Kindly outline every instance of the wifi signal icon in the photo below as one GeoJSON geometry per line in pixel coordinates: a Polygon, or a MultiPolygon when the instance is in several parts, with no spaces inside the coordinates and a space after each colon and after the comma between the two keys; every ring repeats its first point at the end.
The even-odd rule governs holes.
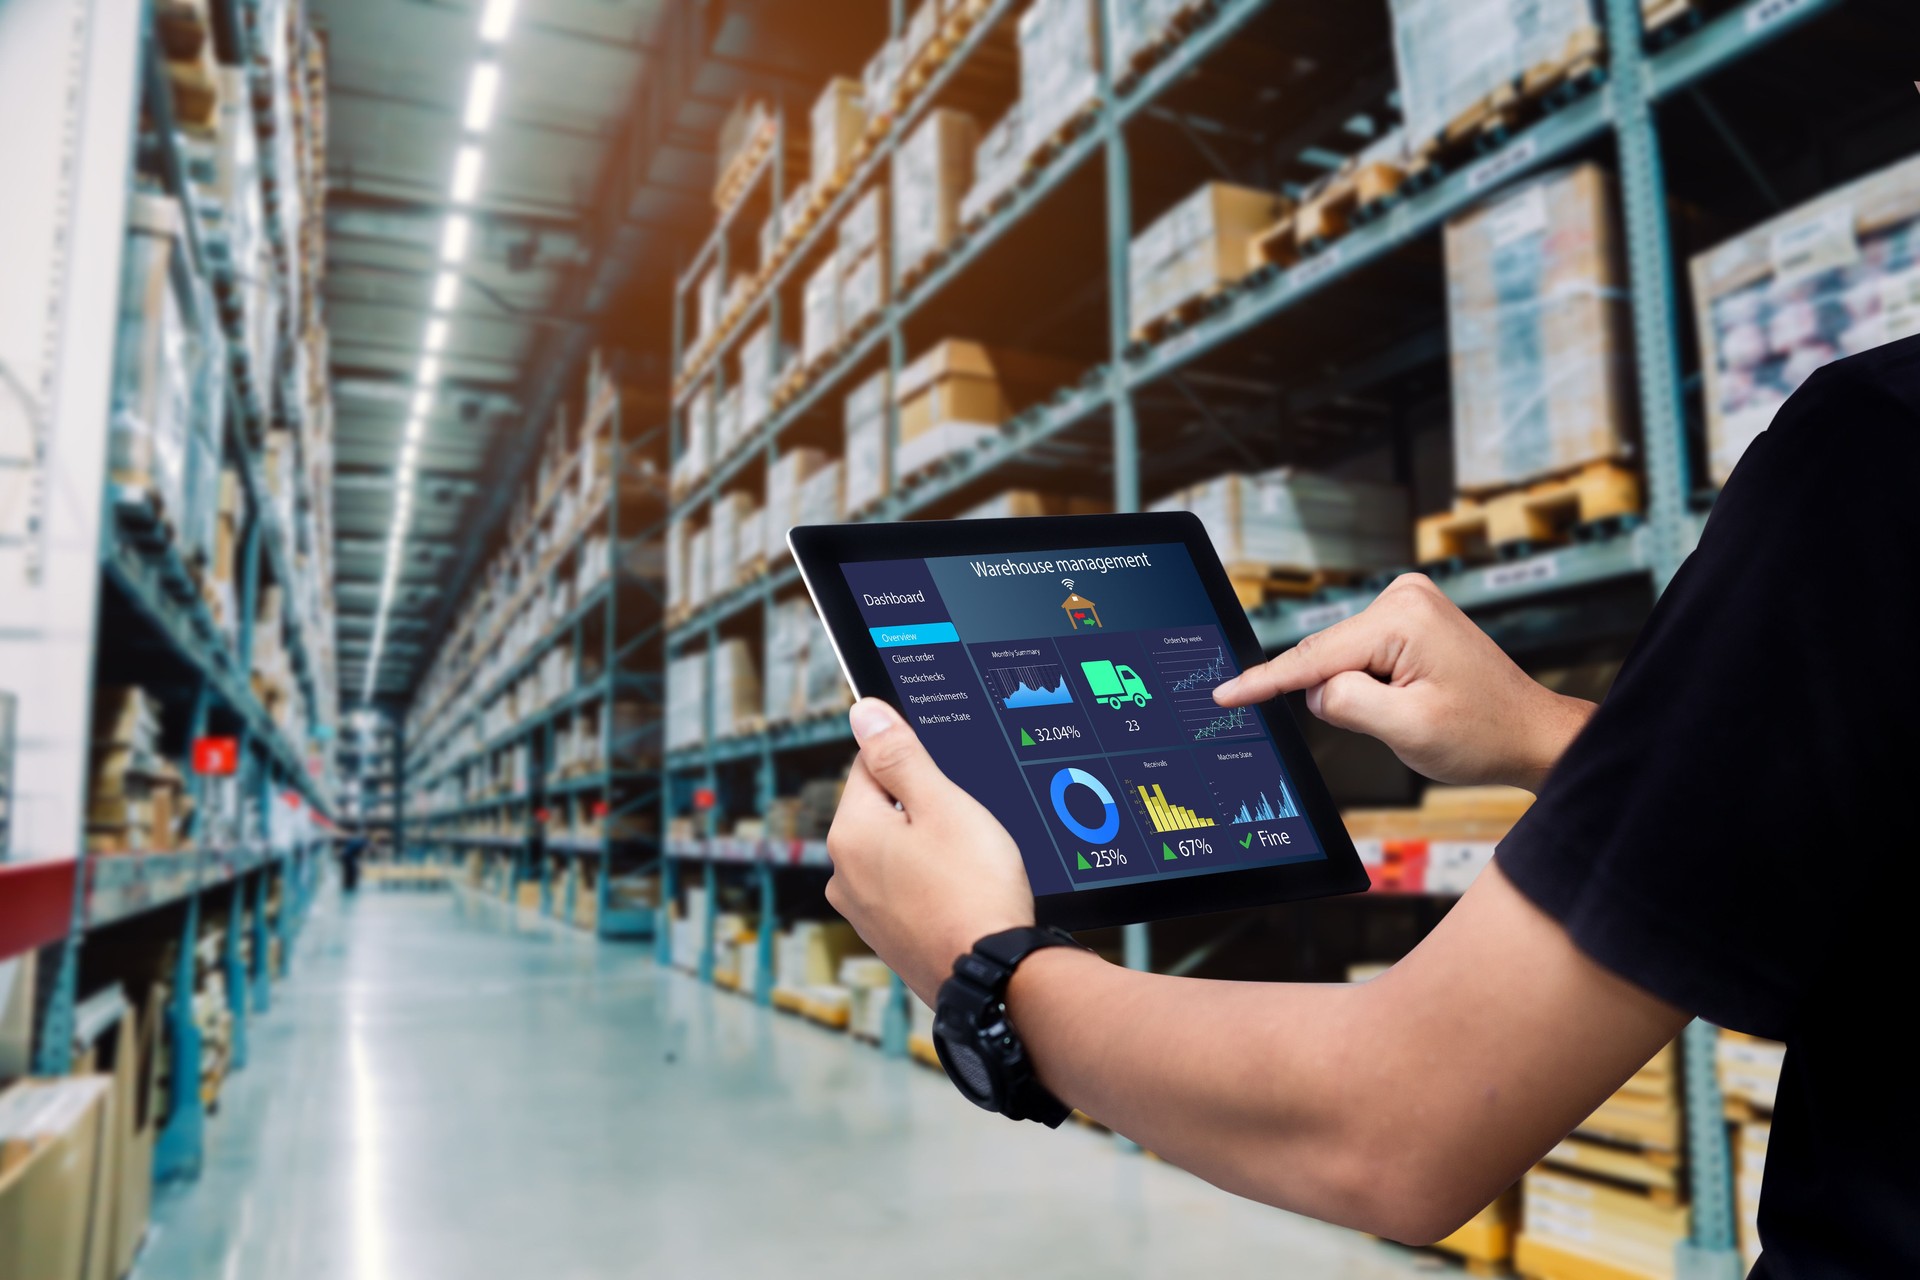
{"type": "Polygon", "coordinates": [[[1070,578],[1062,578],[1061,581],[1063,585],[1070,590],[1073,588],[1073,580],[1070,578]]]}

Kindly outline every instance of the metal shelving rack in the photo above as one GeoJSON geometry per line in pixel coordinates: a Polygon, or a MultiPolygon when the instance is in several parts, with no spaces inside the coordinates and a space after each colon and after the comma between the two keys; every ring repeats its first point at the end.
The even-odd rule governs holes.
{"type": "Polygon", "coordinates": [[[510,551],[516,551],[555,518],[557,496],[607,431],[608,481],[549,555],[548,571],[576,557],[591,536],[606,536],[606,571],[561,618],[502,670],[486,675],[486,660],[505,636],[506,623],[550,573],[532,574],[486,636],[458,629],[440,650],[458,668],[429,705],[410,718],[403,782],[413,847],[448,857],[475,850],[495,866],[493,879],[512,902],[522,883],[538,882],[541,913],[576,922],[580,881],[591,871],[596,898],[595,931],[605,937],[647,936],[655,923],[652,910],[617,906],[610,889],[618,868],[645,869],[657,855],[653,838],[627,834],[660,802],[659,776],[646,744],[615,733],[613,708],[623,694],[661,703],[663,680],[658,664],[663,583],[628,566],[633,549],[663,536],[665,527],[646,467],[658,430],[627,438],[620,395],[609,386],[610,404],[588,413],[589,427],[510,551]],[[483,739],[484,709],[560,645],[570,649],[568,694],[483,739]],[[598,704],[602,764],[633,757],[635,765],[549,780],[561,718],[598,704]],[[487,776],[498,753],[524,746],[529,750],[528,789],[467,800],[473,777],[487,776]],[[555,806],[566,812],[568,829],[597,824],[598,836],[551,837],[545,828],[555,806]],[[448,782],[461,786],[463,802],[449,806],[430,799],[432,790],[448,782]],[[562,894],[555,895],[557,863],[573,865],[562,894]],[[497,828],[482,834],[461,829],[479,819],[497,828]],[[597,672],[589,668],[587,645],[598,641],[597,672]]]}
{"type": "MultiPolygon", "coordinates": [[[[1656,106],[1840,4],[1841,0],[1750,0],[1650,50],[1637,0],[1603,0],[1608,59],[1604,82],[1508,136],[1497,146],[1290,268],[1264,268],[1229,290],[1219,307],[1154,346],[1136,344],[1127,332],[1128,249],[1134,227],[1126,131],[1265,9],[1264,0],[1221,0],[1163,61],[1120,90],[1105,78],[1092,125],[1023,178],[1011,201],[952,245],[932,271],[903,290],[897,275],[880,319],[673,505],[675,519],[699,514],[758,458],[772,462],[783,439],[881,350],[896,380],[905,354],[904,328],[1080,169],[1103,159],[1109,347],[1105,363],[1008,422],[1002,434],[887,497],[869,519],[894,520],[926,515],[1072,429],[1110,419],[1114,511],[1140,509],[1142,456],[1135,399],[1205,356],[1291,312],[1307,312],[1336,283],[1424,237],[1493,190],[1598,143],[1614,146],[1625,227],[1647,501],[1644,519],[1612,537],[1539,552],[1522,560],[1444,574],[1439,585],[1498,637],[1503,620],[1547,598],[1638,581],[1657,594],[1695,544],[1703,518],[1694,503],[1681,384],[1673,249],[1656,106]]],[[[666,817],[690,811],[695,789],[717,793],[702,838],[665,846],[662,904],[672,904],[680,863],[696,865],[709,890],[700,972],[712,974],[714,889],[720,864],[750,865],[760,891],[762,948],[777,925],[775,867],[825,867],[824,848],[714,837],[713,817],[727,807],[720,766],[757,761],[757,781],[743,802],[763,804],[773,796],[777,761],[796,751],[852,741],[842,718],[762,729],[668,754],[666,817]]],[[[697,277],[716,264],[725,282],[729,212],[679,281],[674,305],[676,461],[693,388],[710,378],[716,399],[723,390],[726,358],[762,317],[779,332],[781,295],[863,189],[884,178],[891,154],[991,30],[1018,9],[1013,0],[995,0],[721,337],[701,350],[698,367],[682,369],[687,303],[697,277]]],[[[1732,1189],[1710,1028],[1697,1023],[1686,1034],[1693,1242],[1682,1251],[1685,1275],[1736,1274],[1732,1189]]],[[[789,565],[707,602],[668,632],[669,656],[703,647],[711,660],[720,626],[798,590],[798,572],[789,565]]],[[[1258,608],[1253,620],[1264,645],[1277,650],[1366,606],[1377,588],[1360,586],[1258,608]]],[[[785,114],[775,113],[775,144],[750,181],[770,184],[776,209],[785,195],[785,114]]],[[[1127,963],[1147,964],[1146,930],[1136,927],[1127,938],[1127,963]]],[[[770,967],[762,955],[762,1002],[770,967]]]]}
{"type": "MultiPolygon", "coordinates": [[[[233,283],[231,267],[207,245],[195,208],[151,5],[141,0],[37,6],[35,16],[63,25],[38,43],[17,28],[7,34],[35,65],[34,75],[0,77],[35,106],[64,102],[62,180],[44,184],[50,223],[62,229],[43,278],[64,305],[50,308],[49,349],[84,350],[86,363],[43,408],[42,460],[50,538],[47,571],[14,598],[38,624],[6,631],[5,666],[44,678],[21,698],[38,739],[28,753],[36,822],[0,868],[0,980],[11,959],[37,949],[40,965],[34,1070],[59,1075],[72,1067],[83,950],[105,930],[139,929],[143,945],[174,940],[180,957],[163,1026],[175,1062],[200,1062],[199,1030],[193,1015],[194,960],[203,912],[228,920],[221,957],[233,1022],[234,1067],[244,1064],[248,1016],[268,1008],[270,981],[282,974],[313,890],[331,797],[330,772],[312,746],[330,730],[329,680],[314,635],[327,620],[300,616],[293,572],[299,531],[283,525],[268,493],[261,450],[266,424],[300,427],[301,402],[275,371],[252,368],[235,314],[218,315],[213,291],[233,283]],[[185,214],[171,282],[185,320],[207,349],[226,351],[194,390],[192,431],[241,477],[250,513],[239,544],[237,643],[229,647],[152,505],[104,478],[126,210],[138,170],[154,172],[185,214]],[[82,843],[92,687],[102,663],[153,673],[175,738],[219,733],[239,739],[238,781],[255,820],[234,843],[213,843],[199,825],[200,805],[181,851],[90,856],[82,843]],[[286,590],[286,639],[305,708],[297,738],[276,723],[249,684],[256,609],[266,574],[286,590]],[[269,972],[270,939],[280,944],[281,973],[269,972]],[[49,908],[60,897],[71,903],[61,920],[49,908]],[[92,572],[79,571],[79,549],[93,561],[92,572]]],[[[156,1177],[197,1173],[206,1114],[196,1071],[176,1071],[156,1156],[156,1177]]],[[[228,61],[271,83],[249,49],[249,25],[280,18],[280,6],[215,0],[210,36],[228,61]]],[[[283,310],[275,340],[283,350],[297,339],[283,310]]],[[[277,204],[269,201],[269,235],[284,246],[277,204]]],[[[197,802],[203,783],[195,776],[185,785],[197,802]]]]}

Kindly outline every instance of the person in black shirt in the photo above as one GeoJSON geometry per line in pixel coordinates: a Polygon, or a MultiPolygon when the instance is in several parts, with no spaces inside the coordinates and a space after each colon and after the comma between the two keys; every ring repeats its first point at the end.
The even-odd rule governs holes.
{"type": "MultiPolygon", "coordinates": [[[[1347,987],[1209,982],[1129,971],[1068,947],[1038,951],[1017,969],[1006,1002],[1044,1084],[1056,1095],[1221,1187],[1289,1209],[1414,1243],[1442,1238],[1521,1175],[1695,1016],[1787,1043],[1758,1217],[1765,1280],[1920,1275],[1920,1129],[1899,1036],[1911,970],[1904,936],[1920,885],[1899,825],[1920,725],[1920,596],[1904,556],[1920,552],[1920,340],[1909,338],[1816,372],[1752,445],[1717,501],[1698,547],[1664,592],[1603,704],[1596,708],[1536,685],[1423,577],[1401,578],[1370,607],[1220,688],[1229,706],[1302,689],[1314,715],[1381,738],[1411,767],[1440,782],[1513,782],[1538,793],[1487,869],[1425,942],[1379,979],[1347,987]]],[[[861,750],[831,833],[829,899],[922,997],[930,1001],[956,958],[981,937],[1034,919],[1019,851],[989,813],[947,780],[891,707],[864,699],[850,713],[861,750]]]]}

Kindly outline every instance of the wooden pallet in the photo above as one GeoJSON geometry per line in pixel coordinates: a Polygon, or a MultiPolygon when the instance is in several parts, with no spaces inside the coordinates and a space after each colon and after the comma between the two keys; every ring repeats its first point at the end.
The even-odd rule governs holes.
{"type": "Polygon", "coordinates": [[[1252,609],[1270,600],[1283,598],[1294,599],[1309,597],[1328,587],[1350,585],[1359,576],[1353,573],[1320,569],[1306,569],[1238,561],[1227,566],[1228,575],[1243,608],[1252,609]]]}
{"type": "Polygon", "coordinates": [[[1680,1159],[1677,1152],[1650,1149],[1570,1135],[1550,1151],[1542,1162],[1554,1168],[1593,1176],[1644,1190],[1655,1203],[1666,1205],[1677,1203],[1681,1187],[1679,1176],[1680,1159]]]}
{"type": "Polygon", "coordinates": [[[715,189],[715,204],[722,217],[730,211],[744,193],[757,167],[773,146],[777,130],[770,117],[756,129],[754,135],[740,150],[728,165],[715,189]]]}
{"type": "Polygon", "coordinates": [[[1583,529],[1639,514],[1643,509],[1639,472],[1617,462],[1593,462],[1570,473],[1485,497],[1459,497],[1452,511],[1420,518],[1416,524],[1416,559],[1419,564],[1480,561],[1535,547],[1565,543],[1583,529]]]}
{"type": "Polygon", "coordinates": [[[1658,49],[1699,28],[1708,17],[1731,5],[1732,0],[1642,0],[1642,26],[1648,46],[1658,49]]]}
{"type": "Polygon", "coordinates": [[[1152,345],[1163,341],[1210,314],[1224,304],[1226,296],[1239,282],[1235,281],[1216,286],[1191,296],[1164,312],[1149,319],[1132,330],[1130,336],[1133,344],[1152,345]]]}
{"type": "Polygon", "coordinates": [[[1319,181],[1289,210],[1254,240],[1251,251],[1255,262],[1284,268],[1316,253],[1385,212],[1400,198],[1407,172],[1400,166],[1378,160],[1362,164],[1351,158],[1339,169],[1319,181]]]}
{"type": "Polygon", "coordinates": [[[1222,6],[1220,0],[1191,0],[1168,19],[1156,34],[1136,48],[1115,76],[1115,88],[1125,94],[1150,70],[1168,57],[1192,32],[1212,19],[1222,6]]]}
{"type": "Polygon", "coordinates": [[[1604,75],[1604,35],[1598,26],[1588,26],[1573,34],[1558,57],[1533,67],[1490,92],[1451,120],[1441,133],[1414,148],[1408,171],[1408,189],[1417,190],[1433,183],[1459,163],[1499,146],[1517,129],[1543,113],[1557,109],[1597,86],[1604,75]]]}

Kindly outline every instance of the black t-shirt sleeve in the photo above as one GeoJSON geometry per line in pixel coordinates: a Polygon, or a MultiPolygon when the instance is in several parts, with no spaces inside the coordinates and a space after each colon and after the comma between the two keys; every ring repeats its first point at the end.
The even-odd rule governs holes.
{"type": "Polygon", "coordinates": [[[1913,353],[1841,362],[1810,378],[1752,445],[1720,496],[1698,546],[1663,594],[1601,708],[1555,769],[1534,805],[1497,850],[1499,867],[1521,892],[1565,926],[1580,949],[1616,973],[1677,1006],[1736,1029],[1784,1039],[1845,932],[1853,904],[1874,891],[1876,861],[1896,854],[1873,841],[1875,807],[1905,793],[1917,687],[1915,553],[1920,547],[1920,435],[1903,389],[1920,383],[1920,344],[1900,343],[1913,353]]]}

